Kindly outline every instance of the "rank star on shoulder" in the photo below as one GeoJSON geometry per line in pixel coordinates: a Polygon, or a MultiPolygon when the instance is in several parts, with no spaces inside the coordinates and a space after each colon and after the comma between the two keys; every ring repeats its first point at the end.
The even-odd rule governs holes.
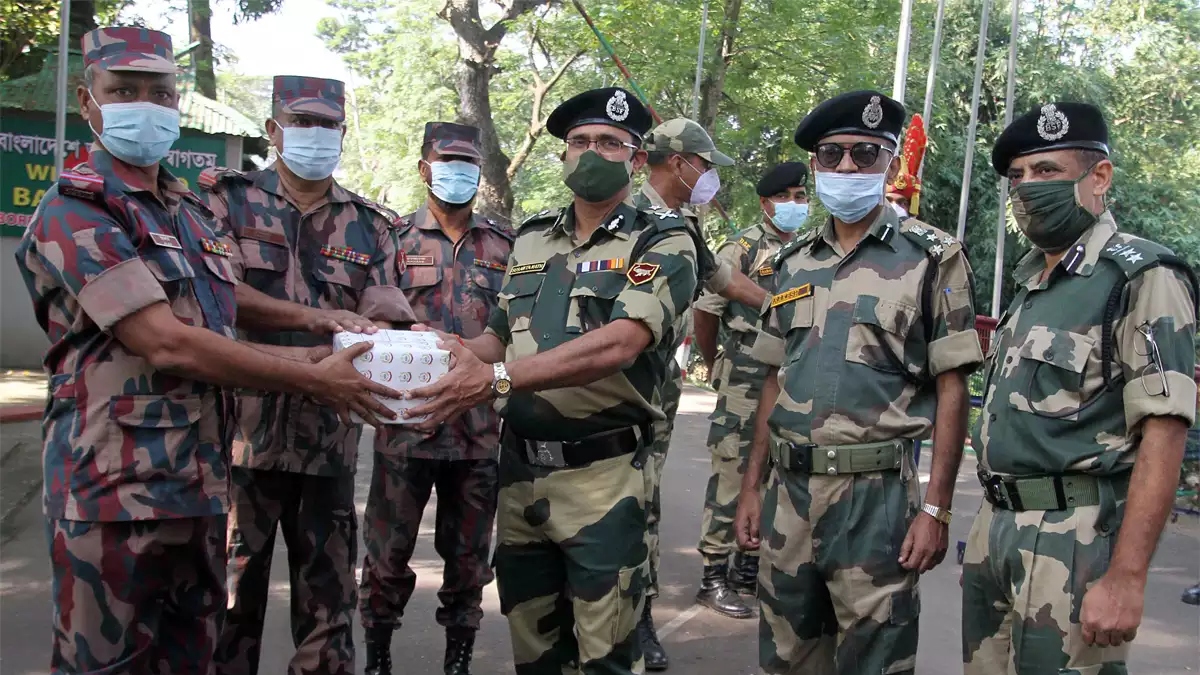
{"type": "Polygon", "coordinates": [[[1131,263],[1136,263],[1142,260],[1143,256],[1135,249],[1131,248],[1130,247],[1118,254],[1131,263]]]}

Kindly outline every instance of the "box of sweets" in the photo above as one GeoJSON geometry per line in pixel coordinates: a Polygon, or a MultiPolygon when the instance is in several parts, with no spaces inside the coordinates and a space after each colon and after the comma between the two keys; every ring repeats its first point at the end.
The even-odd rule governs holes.
{"type": "MultiPolygon", "coordinates": [[[[333,340],[333,351],[338,352],[360,342],[369,341],[373,343],[372,350],[354,359],[353,366],[367,378],[401,392],[417,388],[438,380],[448,372],[450,361],[450,352],[435,347],[439,339],[435,333],[397,330],[380,330],[372,335],[343,332],[335,334],[333,340]]],[[[418,405],[425,400],[399,400],[378,398],[390,409],[399,413],[418,405]]],[[[393,420],[381,420],[390,424],[415,424],[426,418],[405,418],[401,416],[393,420]]],[[[356,422],[364,422],[356,413],[353,417],[356,422]]]]}

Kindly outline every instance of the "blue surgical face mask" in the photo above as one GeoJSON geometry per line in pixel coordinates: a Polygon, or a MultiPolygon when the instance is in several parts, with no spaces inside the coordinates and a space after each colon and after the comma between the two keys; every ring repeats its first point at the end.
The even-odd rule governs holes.
{"type": "Polygon", "coordinates": [[[309,127],[281,127],[283,134],[283,149],[280,155],[286,166],[298,177],[305,180],[322,180],[331,176],[340,162],[342,143],[342,132],[340,128],[331,129],[317,126],[309,127]]]}
{"type": "Polygon", "coordinates": [[[435,196],[449,204],[459,205],[468,203],[473,199],[477,191],[480,177],[480,166],[464,161],[435,161],[428,163],[431,169],[431,178],[430,189],[435,196]]]}
{"type": "MultiPolygon", "coordinates": [[[[96,134],[104,148],[115,157],[128,164],[141,167],[154,165],[168,155],[171,147],[180,136],[180,115],[178,110],[147,102],[115,103],[100,105],[89,90],[89,94],[100,110],[103,127],[102,132],[96,134]]],[[[89,120],[89,126],[95,132],[89,120]]]]}
{"type": "Polygon", "coordinates": [[[884,200],[884,190],[887,174],[816,172],[816,193],[822,203],[834,217],[844,223],[855,223],[861,221],[867,214],[884,200]]]}
{"type": "Polygon", "coordinates": [[[809,212],[809,205],[796,203],[792,200],[780,203],[774,203],[775,214],[770,220],[781,232],[790,233],[797,231],[807,220],[809,212]]]}

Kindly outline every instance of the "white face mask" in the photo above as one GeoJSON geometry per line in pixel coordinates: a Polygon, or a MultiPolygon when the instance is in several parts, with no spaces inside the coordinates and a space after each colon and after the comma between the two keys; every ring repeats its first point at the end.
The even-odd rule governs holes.
{"type": "MultiPolygon", "coordinates": [[[[695,183],[691,188],[691,193],[687,202],[692,205],[703,205],[709,203],[719,191],[721,186],[719,176],[715,168],[711,168],[700,174],[695,183]]],[[[683,163],[694,171],[699,171],[687,161],[683,163]]],[[[685,186],[688,185],[680,178],[685,186]]]]}
{"type": "Polygon", "coordinates": [[[834,217],[844,223],[856,223],[860,221],[883,200],[887,176],[883,173],[874,174],[854,173],[816,172],[816,193],[821,202],[834,217]]]}
{"type": "Polygon", "coordinates": [[[281,126],[283,137],[283,149],[280,154],[285,165],[298,177],[305,180],[322,180],[331,176],[339,164],[342,148],[342,134],[340,129],[329,129],[321,127],[285,127],[281,126]]]}

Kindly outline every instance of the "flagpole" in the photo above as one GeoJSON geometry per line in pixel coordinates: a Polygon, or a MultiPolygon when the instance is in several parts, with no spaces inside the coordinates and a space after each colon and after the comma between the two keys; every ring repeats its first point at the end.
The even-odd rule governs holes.
{"type": "MultiPolygon", "coordinates": [[[[933,131],[931,118],[937,71],[940,63],[940,52],[943,34],[944,17],[946,0],[938,0],[935,22],[935,29],[929,69],[927,77],[927,83],[923,111],[923,116],[927,130],[927,135],[933,131]]],[[[918,180],[922,177],[926,162],[923,161],[918,170],[918,180]]]]}
{"type": "MultiPolygon", "coordinates": [[[[1006,236],[1007,214],[1007,200],[1009,185],[1008,176],[1002,176],[1000,181],[998,205],[998,219],[996,229],[996,248],[991,305],[991,314],[993,318],[999,318],[1002,297],[1004,264],[1004,252],[1006,236]]],[[[1011,0],[1010,44],[1007,67],[1006,101],[1004,120],[1005,128],[1010,125],[1014,116],[1014,104],[1018,47],[1020,8],[1020,0],[1011,0]]]]}
{"type": "Polygon", "coordinates": [[[67,106],[68,58],[68,51],[70,28],[70,0],[62,0],[60,11],[60,32],[57,59],[55,130],[55,176],[61,176],[65,161],[65,130],[67,106]]]}
{"type": "Polygon", "coordinates": [[[974,155],[982,77],[985,59],[991,0],[983,0],[983,5],[977,50],[972,99],[965,150],[965,158],[960,197],[956,236],[961,241],[965,239],[966,223],[974,155]]]}
{"type": "Polygon", "coordinates": [[[906,83],[911,31],[912,0],[902,0],[901,16],[894,73],[893,91],[892,98],[898,101],[903,105],[906,91],[906,83]]]}

